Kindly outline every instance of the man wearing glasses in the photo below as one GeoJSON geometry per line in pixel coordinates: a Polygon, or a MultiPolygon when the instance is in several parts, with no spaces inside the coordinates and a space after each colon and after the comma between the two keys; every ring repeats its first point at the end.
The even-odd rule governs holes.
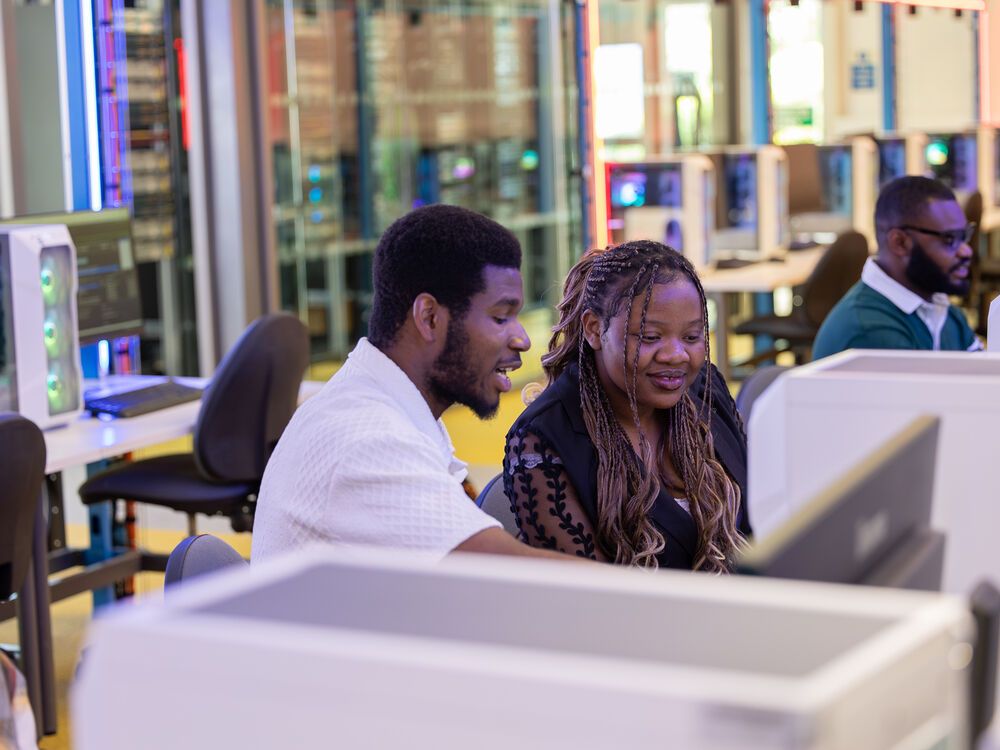
{"type": "Polygon", "coordinates": [[[861,278],[834,307],[819,329],[813,348],[813,358],[818,359],[846,349],[980,350],[983,346],[968,324],[961,310],[949,302],[949,295],[965,295],[969,287],[970,264],[974,251],[969,243],[976,225],[969,224],[953,192],[940,182],[923,177],[905,176],[892,181],[883,188],[876,203],[875,218],[878,252],[865,263],[861,278]]]}

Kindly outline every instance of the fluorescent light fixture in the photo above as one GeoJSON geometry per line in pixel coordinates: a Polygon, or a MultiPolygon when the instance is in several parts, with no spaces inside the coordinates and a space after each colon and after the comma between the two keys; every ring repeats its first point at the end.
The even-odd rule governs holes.
{"type": "Polygon", "coordinates": [[[96,212],[103,208],[100,155],[95,51],[94,46],[94,29],[92,8],[90,0],[78,0],[80,8],[80,19],[82,50],[83,56],[84,92],[86,108],[87,152],[90,201],[90,208],[96,212]]]}

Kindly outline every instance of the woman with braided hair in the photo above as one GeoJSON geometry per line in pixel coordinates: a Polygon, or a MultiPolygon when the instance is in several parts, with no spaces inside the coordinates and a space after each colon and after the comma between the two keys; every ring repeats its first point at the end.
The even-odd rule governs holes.
{"type": "Polygon", "coordinates": [[[522,539],[531,545],[626,565],[727,572],[750,530],[743,497],[746,475],[746,440],[742,425],[722,376],[710,362],[705,294],[693,267],[681,254],[655,241],[636,241],[587,253],[569,272],[548,352],[542,359],[550,384],[514,424],[507,436],[504,463],[504,487],[516,516],[522,539]]]}

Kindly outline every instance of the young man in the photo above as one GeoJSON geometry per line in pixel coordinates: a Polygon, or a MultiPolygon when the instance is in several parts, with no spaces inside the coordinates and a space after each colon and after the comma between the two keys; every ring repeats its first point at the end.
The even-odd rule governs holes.
{"type": "Polygon", "coordinates": [[[876,205],[875,217],[878,246],[877,255],[866,262],[861,278],[836,305],[821,326],[813,347],[813,358],[818,359],[850,348],[936,350],[980,350],[982,346],[959,309],[949,303],[948,295],[963,295],[968,291],[970,264],[974,250],[968,245],[975,225],[969,225],[953,192],[941,183],[924,177],[906,176],[892,181],[883,188],[876,205]]]}
{"type": "Polygon", "coordinates": [[[452,550],[570,558],[519,543],[471,501],[461,486],[467,470],[457,458],[440,416],[453,402],[466,405],[482,418],[490,418],[499,406],[500,394],[512,387],[507,373],[521,366],[520,356],[531,344],[516,316],[523,304],[520,243],[509,231],[484,216],[455,206],[436,205],[418,209],[391,224],[379,241],[374,258],[374,298],[368,338],[360,341],[338,373],[294,414],[266,467],[257,505],[252,552],[254,562],[313,542],[388,546],[421,550],[444,556],[452,550]]]}

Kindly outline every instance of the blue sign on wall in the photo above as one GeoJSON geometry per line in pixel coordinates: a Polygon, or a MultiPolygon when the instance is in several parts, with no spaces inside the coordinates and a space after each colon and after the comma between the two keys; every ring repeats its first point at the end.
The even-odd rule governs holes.
{"type": "Polygon", "coordinates": [[[851,89],[875,89],[875,67],[869,59],[866,53],[860,52],[856,60],[851,66],[851,89]]]}

